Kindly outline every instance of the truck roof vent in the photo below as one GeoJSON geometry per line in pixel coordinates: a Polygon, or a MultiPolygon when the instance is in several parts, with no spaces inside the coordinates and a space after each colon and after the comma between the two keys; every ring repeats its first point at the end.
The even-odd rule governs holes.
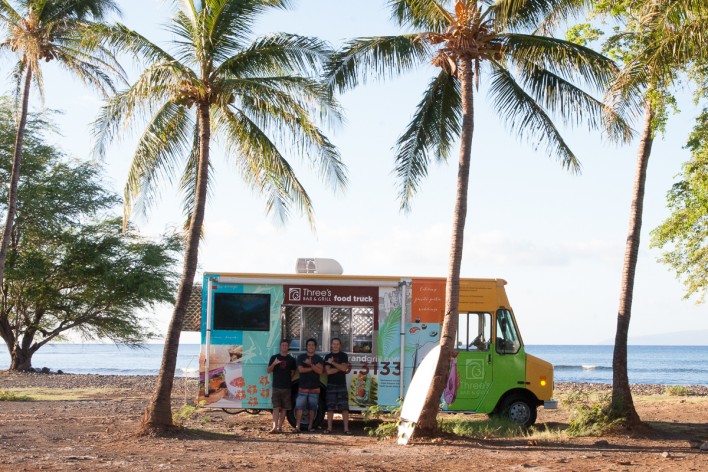
{"type": "Polygon", "coordinates": [[[336,260],[327,258],[298,258],[296,262],[296,273],[301,274],[322,274],[339,275],[343,274],[342,266],[336,260]]]}

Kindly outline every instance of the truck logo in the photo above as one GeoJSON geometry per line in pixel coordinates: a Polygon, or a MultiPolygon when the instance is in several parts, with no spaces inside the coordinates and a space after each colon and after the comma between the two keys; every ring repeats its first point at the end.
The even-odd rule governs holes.
{"type": "Polygon", "coordinates": [[[484,378],[484,365],[482,360],[478,359],[465,359],[465,377],[469,380],[479,380],[484,378]]]}
{"type": "Polygon", "coordinates": [[[301,301],[301,289],[299,288],[290,288],[289,291],[289,299],[292,301],[301,301]]]}

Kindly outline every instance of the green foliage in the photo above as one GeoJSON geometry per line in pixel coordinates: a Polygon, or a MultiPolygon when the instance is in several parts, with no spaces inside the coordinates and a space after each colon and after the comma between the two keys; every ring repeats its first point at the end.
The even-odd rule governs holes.
{"type": "Polygon", "coordinates": [[[564,405],[570,409],[570,421],[566,432],[571,436],[598,436],[603,434],[622,421],[614,418],[611,412],[610,397],[608,394],[602,395],[599,399],[595,399],[587,393],[583,392],[573,392],[565,397],[563,401],[564,405]]]}
{"type": "Polygon", "coordinates": [[[666,395],[673,396],[686,396],[690,395],[690,391],[687,387],[678,385],[671,386],[666,386],[664,391],[666,395]]]}
{"type": "Polygon", "coordinates": [[[605,128],[612,140],[628,140],[631,133],[626,123],[594,97],[593,93],[602,93],[617,70],[616,65],[601,54],[568,41],[546,36],[539,33],[583,7],[573,2],[558,1],[530,2],[516,0],[504,2],[459,2],[453,12],[445,9],[453,2],[440,3],[430,0],[395,0],[390,3],[394,19],[403,28],[414,28],[417,34],[365,37],[349,41],[327,64],[326,73],[331,89],[342,92],[355,87],[371,78],[386,79],[411,71],[431,62],[439,68],[428,83],[408,125],[395,144],[395,172],[399,181],[399,195],[402,210],[408,210],[413,196],[418,192],[432,161],[447,161],[463,132],[463,107],[469,107],[468,113],[472,116],[472,103],[463,103],[460,71],[463,60],[472,62],[472,79],[478,88],[483,79],[488,81],[490,103],[515,136],[530,141],[535,148],[545,147],[548,155],[555,156],[565,168],[577,172],[581,166],[556,126],[559,121],[570,126],[586,125],[591,129],[605,128]]]}
{"type": "Polygon", "coordinates": [[[219,139],[227,156],[248,186],[266,198],[266,211],[285,221],[293,208],[300,210],[314,223],[312,201],[288,160],[295,156],[309,159],[322,178],[337,191],[347,184],[346,170],[338,151],[323,132],[322,127],[338,123],[341,119],[339,106],[325,87],[315,79],[320,73],[320,65],[331,52],[326,43],[318,39],[282,33],[253,39],[253,26],[267,9],[287,7],[290,1],[256,0],[242,1],[191,0],[182,2],[168,27],[173,36],[166,50],[122,24],[103,28],[92,40],[139,58],[147,64],[134,84],[111,97],[103,107],[95,124],[98,155],[104,155],[108,144],[128,129],[143,128],[134,153],[124,193],[125,215],[129,217],[134,207],[146,212],[156,201],[159,187],[164,181],[177,182],[183,197],[183,208],[188,222],[196,209],[204,207],[207,196],[196,194],[199,168],[208,187],[214,175],[209,153],[202,146],[201,124],[209,130],[209,139],[219,139]]]}
{"type": "MultiPolygon", "coordinates": [[[[102,186],[100,167],[94,163],[69,163],[56,148],[47,144],[39,129],[42,122],[33,120],[27,126],[22,179],[19,186],[18,207],[3,278],[4,294],[0,302],[0,334],[8,346],[15,346],[13,360],[27,361],[42,345],[72,329],[89,338],[107,338],[120,343],[137,344],[153,336],[141,312],[161,302],[172,302],[175,291],[177,275],[175,269],[176,257],[182,242],[174,235],[166,236],[156,242],[142,238],[131,228],[123,233],[120,217],[110,215],[121,200],[102,186]]],[[[5,157],[11,155],[14,144],[14,122],[7,100],[0,103],[0,181],[7,182],[10,162],[5,157]]],[[[0,194],[0,211],[7,203],[7,185],[0,194]]]]}
{"type": "Polygon", "coordinates": [[[579,45],[586,46],[590,43],[598,40],[603,34],[602,30],[594,27],[588,23],[573,25],[566,31],[566,40],[579,45]]]}
{"type": "Polygon", "coordinates": [[[29,396],[21,395],[17,394],[6,390],[0,390],[0,401],[29,401],[33,399],[29,396]]]}
{"type": "Polygon", "coordinates": [[[385,410],[377,405],[369,406],[364,412],[364,419],[367,421],[373,421],[377,422],[376,426],[371,427],[367,426],[365,429],[371,437],[374,437],[380,440],[397,437],[398,427],[400,423],[400,416],[402,404],[401,399],[398,399],[398,406],[390,410],[385,410]]]}
{"type": "Polygon", "coordinates": [[[462,417],[456,416],[454,417],[444,418],[441,422],[441,430],[459,436],[477,438],[497,438],[522,437],[527,434],[527,429],[505,418],[494,416],[484,420],[473,420],[462,417]]]}
{"type": "Polygon", "coordinates": [[[180,408],[172,413],[173,421],[176,425],[181,426],[183,425],[196,414],[197,408],[195,405],[185,404],[180,408]]]}
{"type": "Polygon", "coordinates": [[[698,119],[687,146],[692,151],[691,159],[682,166],[681,180],[673,185],[667,196],[667,204],[672,213],[661,225],[652,231],[652,246],[665,249],[660,260],[671,267],[686,288],[685,298],[696,296],[699,303],[704,301],[708,288],[708,110],[704,110],[698,119]]]}

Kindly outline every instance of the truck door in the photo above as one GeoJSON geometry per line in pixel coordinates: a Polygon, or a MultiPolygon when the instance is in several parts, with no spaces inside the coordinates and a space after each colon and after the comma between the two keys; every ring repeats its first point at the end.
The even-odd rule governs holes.
{"type": "Polygon", "coordinates": [[[495,378],[495,392],[500,394],[510,389],[522,387],[524,389],[526,385],[525,370],[525,355],[522,342],[511,311],[505,308],[500,308],[496,313],[496,323],[493,358],[497,375],[495,378]]]}
{"type": "MultiPolygon", "coordinates": [[[[446,391],[447,409],[461,411],[475,411],[488,393],[493,381],[493,356],[490,350],[492,330],[492,314],[483,312],[473,313],[460,313],[456,346],[457,355],[456,360],[456,372],[459,383],[452,403],[447,402],[453,397],[446,391]]],[[[448,387],[452,386],[448,381],[448,387]]]]}

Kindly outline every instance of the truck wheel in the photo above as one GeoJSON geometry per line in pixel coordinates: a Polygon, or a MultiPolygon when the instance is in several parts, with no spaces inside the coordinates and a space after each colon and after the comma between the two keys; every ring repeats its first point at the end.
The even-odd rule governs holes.
{"type": "MultiPolygon", "coordinates": [[[[325,418],[326,412],[326,392],[324,388],[321,388],[316,415],[313,424],[313,428],[318,428],[325,418]]],[[[293,387],[292,400],[293,409],[286,411],[286,417],[289,423],[292,427],[296,427],[295,406],[297,395],[297,386],[293,387]]],[[[308,412],[307,410],[303,412],[300,428],[303,431],[307,431],[309,424],[308,412]]]]}
{"type": "Polygon", "coordinates": [[[512,422],[524,427],[530,427],[535,423],[537,416],[537,411],[536,406],[532,404],[529,400],[520,395],[512,395],[504,400],[501,409],[501,416],[508,419],[512,422]]]}

